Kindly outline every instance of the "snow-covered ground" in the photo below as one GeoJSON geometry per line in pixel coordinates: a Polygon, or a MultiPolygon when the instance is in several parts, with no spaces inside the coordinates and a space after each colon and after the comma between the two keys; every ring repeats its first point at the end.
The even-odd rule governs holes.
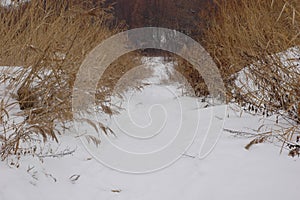
{"type": "MultiPolygon", "coordinates": [[[[86,199],[129,200],[147,200],[160,199],[164,200],[233,199],[251,200],[256,199],[266,200],[299,199],[300,162],[299,158],[287,157],[288,151],[284,150],[280,155],[280,147],[270,143],[264,143],[253,146],[249,151],[244,148],[249,142],[250,138],[238,136],[223,130],[219,139],[217,134],[206,137],[208,146],[214,147],[210,154],[204,158],[200,159],[199,150],[204,140],[211,121],[223,107],[219,107],[213,112],[213,107],[204,108],[208,105],[195,98],[180,96],[187,93],[181,89],[183,82],[176,84],[164,81],[173,72],[169,64],[165,63],[159,58],[151,58],[144,62],[150,67],[154,67],[153,73],[144,80],[146,84],[142,90],[128,91],[124,95],[122,105],[125,109],[107,123],[114,131],[117,137],[109,136],[107,141],[125,149],[129,152],[153,152],[165,144],[176,135],[176,131],[182,127],[182,131],[188,135],[195,131],[197,136],[189,149],[181,154],[179,159],[171,165],[151,173],[136,174],[120,172],[101,164],[101,153],[105,152],[109,153],[110,147],[105,141],[99,146],[98,150],[74,136],[74,129],[61,136],[59,144],[51,144],[52,153],[57,155],[66,150],[76,150],[73,154],[55,158],[44,157],[42,163],[38,158],[24,157],[20,160],[20,168],[10,167],[7,162],[0,162],[0,200],[49,200],[71,199],[76,200],[86,199]],[[193,122],[199,122],[199,126],[196,130],[197,125],[193,122]],[[150,142],[144,140],[149,139],[155,139],[150,142]],[[212,145],[218,140],[217,146],[212,145]],[[163,129],[157,130],[157,126],[163,129]],[[165,84],[160,84],[161,80],[165,84]]],[[[240,109],[234,105],[229,105],[225,117],[224,129],[249,132],[254,132],[266,121],[272,128],[272,117],[268,118],[241,113],[240,109]]],[[[113,162],[119,169],[131,161],[114,157],[112,152],[109,162],[113,162]]],[[[153,163],[143,163],[142,168],[153,163]]],[[[181,134],[184,142],[188,138],[181,134]]]]}

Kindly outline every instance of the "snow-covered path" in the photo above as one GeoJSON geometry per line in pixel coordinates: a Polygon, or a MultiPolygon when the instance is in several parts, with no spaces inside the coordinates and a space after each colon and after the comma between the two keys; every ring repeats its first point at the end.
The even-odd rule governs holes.
{"type": "MultiPolygon", "coordinates": [[[[253,146],[249,151],[245,150],[244,146],[249,143],[249,139],[242,137],[234,137],[231,133],[223,132],[217,144],[209,156],[204,159],[200,159],[196,156],[202,141],[201,135],[193,144],[189,150],[170,166],[152,173],[140,174],[123,173],[104,166],[90,155],[81,141],[73,136],[71,132],[61,136],[59,145],[53,144],[52,148],[57,147],[55,153],[67,149],[76,149],[75,154],[58,158],[44,158],[42,163],[37,158],[27,157],[22,158],[20,168],[11,168],[4,162],[0,162],[0,200],[54,200],[70,199],[75,200],[87,199],[92,200],[100,199],[111,200],[147,200],[160,199],[165,200],[234,199],[252,200],[257,199],[270,199],[274,200],[289,199],[295,199],[299,197],[300,162],[299,158],[289,158],[286,151],[279,155],[280,148],[268,143],[261,144],[253,146]]],[[[148,137],[148,132],[137,132],[133,131],[135,127],[131,127],[129,121],[133,120],[141,126],[145,125],[149,122],[159,125],[164,117],[159,106],[157,111],[154,106],[149,115],[145,114],[153,105],[158,104],[164,107],[169,114],[160,140],[152,143],[132,143],[126,135],[111,139],[116,144],[132,151],[150,151],[155,149],[177,129],[179,115],[173,107],[177,105],[178,99],[174,99],[174,94],[180,95],[182,91],[180,85],[169,84],[160,86],[156,81],[166,78],[163,74],[168,65],[163,64],[157,59],[149,59],[147,63],[157,65],[152,76],[145,80],[152,83],[139,92],[126,93],[127,97],[132,97],[128,104],[124,103],[126,107],[131,109],[132,119],[127,116],[127,110],[121,112],[111,124],[111,128],[118,134],[118,125],[122,126],[122,130],[127,129],[137,137],[148,137]]],[[[244,114],[241,117],[238,108],[230,104],[223,128],[249,132],[249,129],[256,129],[262,124],[261,117],[244,114]]],[[[197,111],[193,103],[195,99],[188,97],[181,97],[183,116],[187,120],[186,131],[195,129],[190,117],[197,111]]],[[[212,108],[201,109],[199,121],[200,125],[199,132],[205,132],[208,127],[212,108]]]]}

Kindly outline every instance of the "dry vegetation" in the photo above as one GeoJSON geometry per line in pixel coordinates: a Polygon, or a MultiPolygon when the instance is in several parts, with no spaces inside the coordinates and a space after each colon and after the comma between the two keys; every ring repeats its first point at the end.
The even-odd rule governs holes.
{"type": "MultiPolygon", "coordinates": [[[[32,0],[28,2],[9,7],[0,7],[0,65],[19,66],[24,66],[12,72],[1,73],[0,82],[8,84],[15,100],[11,100],[11,95],[2,97],[0,110],[1,118],[0,122],[2,127],[0,131],[0,154],[3,160],[12,154],[19,155],[26,153],[34,154],[37,150],[35,144],[38,139],[41,144],[50,139],[57,141],[61,130],[56,128],[57,123],[65,124],[72,119],[71,104],[71,93],[77,71],[87,53],[102,41],[120,30],[120,27],[111,27],[110,23],[113,18],[110,7],[93,6],[91,1],[84,1],[80,2],[64,0],[58,1],[49,1],[45,4],[39,0],[32,0]],[[16,113],[24,119],[16,121],[7,112],[15,106],[20,106],[22,113],[16,113]],[[5,75],[10,73],[14,75],[9,76],[5,75]]],[[[136,54],[131,54],[124,58],[119,59],[108,71],[104,81],[108,87],[113,87],[114,82],[129,68],[133,65],[132,61],[136,54]]],[[[98,94],[99,103],[101,106],[108,92],[98,94]]],[[[109,114],[113,111],[103,104],[103,111],[109,114]]]]}
{"type": "Polygon", "coordinates": [[[285,119],[288,126],[282,127],[276,132],[267,133],[266,135],[272,137],[272,134],[279,134],[281,139],[288,143],[288,147],[292,149],[299,149],[297,142],[300,131],[299,121],[300,117],[300,68],[299,64],[300,26],[300,3],[296,0],[266,0],[262,1],[258,0],[233,0],[229,1],[223,0],[215,0],[217,9],[212,10],[214,14],[209,23],[202,42],[218,64],[223,76],[227,88],[228,100],[236,102],[242,105],[246,111],[253,113],[259,113],[268,117],[272,114],[276,114],[285,119]],[[235,73],[242,70],[243,77],[236,80],[237,74],[235,73]]]}
{"type": "MultiPolygon", "coordinates": [[[[0,154],[3,160],[10,155],[34,154],[37,150],[35,143],[38,139],[41,143],[49,139],[57,141],[60,130],[56,128],[57,122],[66,123],[72,119],[71,104],[71,93],[77,70],[88,52],[102,41],[122,29],[111,26],[114,17],[111,13],[111,7],[101,2],[95,7],[92,1],[47,1],[47,5],[40,0],[30,0],[32,1],[11,7],[0,7],[0,65],[15,66],[24,66],[14,70],[13,76],[8,76],[1,73],[0,82],[7,84],[14,94],[15,100],[10,99],[11,94],[2,98],[0,104],[0,154]],[[15,106],[20,106],[22,112],[17,114],[24,120],[15,121],[8,112],[15,106]]],[[[297,143],[300,133],[299,121],[300,115],[300,73],[299,66],[294,65],[300,61],[282,58],[287,55],[280,53],[289,49],[289,54],[294,52],[299,56],[300,34],[300,4],[295,0],[214,0],[216,7],[210,7],[211,11],[202,16],[204,24],[199,24],[199,28],[203,34],[203,38],[199,39],[214,59],[221,71],[227,90],[228,100],[241,104],[247,111],[267,115],[276,114],[287,120],[288,126],[282,127],[276,132],[270,132],[261,134],[250,143],[247,148],[254,144],[266,141],[269,137],[277,137],[291,148],[291,153],[298,154],[300,148],[297,143]],[[237,80],[236,73],[243,69],[245,79],[241,81],[237,80]]],[[[128,70],[140,63],[134,59],[140,55],[135,52],[122,57],[111,65],[103,79],[99,81],[99,90],[96,95],[103,112],[110,114],[114,112],[109,105],[107,99],[116,83],[128,70]]],[[[178,64],[177,69],[186,77],[195,90],[198,96],[207,95],[207,88],[198,72],[185,61],[179,58],[173,58],[178,64]]]]}

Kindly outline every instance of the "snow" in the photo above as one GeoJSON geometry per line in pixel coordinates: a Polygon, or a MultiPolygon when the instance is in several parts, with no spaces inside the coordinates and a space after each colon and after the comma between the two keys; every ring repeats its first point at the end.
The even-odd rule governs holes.
{"type": "Polygon", "coordinates": [[[13,0],[12,0],[0,0],[0,6],[18,6],[19,3],[21,3],[29,1],[30,0],[23,0],[15,2],[17,1],[14,2],[13,0]]]}
{"type": "MultiPolygon", "coordinates": [[[[270,57],[271,61],[273,59],[275,60],[280,59],[280,63],[282,63],[285,68],[281,70],[278,66],[276,72],[277,73],[279,77],[281,77],[283,81],[280,83],[285,85],[286,87],[286,82],[291,82],[298,79],[300,74],[300,48],[298,47],[292,47],[283,52],[278,53],[270,57]]],[[[250,65],[249,67],[246,67],[239,72],[237,73],[237,77],[235,83],[237,87],[241,88],[241,93],[244,94],[256,92],[258,96],[268,96],[265,94],[261,94],[261,90],[255,82],[254,84],[253,78],[254,78],[250,69],[254,66],[250,65]]]]}
{"type": "Polygon", "coordinates": [[[4,6],[8,6],[12,4],[11,0],[1,0],[0,4],[2,4],[4,6]]]}
{"type": "MultiPolygon", "coordinates": [[[[56,155],[65,150],[76,150],[73,154],[55,158],[44,157],[42,162],[36,157],[29,156],[21,158],[19,168],[9,166],[10,159],[5,162],[0,162],[0,200],[37,200],[41,199],[50,200],[70,199],[74,200],[89,199],[139,200],[168,199],[177,200],[186,199],[190,200],[207,199],[268,199],[277,200],[293,198],[297,199],[299,195],[300,163],[299,158],[287,157],[288,151],[284,150],[280,155],[280,148],[276,144],[266,143],[255,145],[248,151],[243,147],[249,143],[249,138],[239,136],[223,131],[221,135],[216,133],[205,137],[211,121],[217,115],[223,112],[226,107],[221,106],[204,108],[208,105],[193,97],[183,96],[182,86],[187,82],[166,82],[160,83],[171,75],[175,74],[170,63],[166,63],[160,58],[145,58],[143,67],[136,70],[144,70],[148,67],[154,68],[153,72],[142,80],[151,84],[144,86],[142,90],[127,90],[123,94],[123,99],[114,98],[114,102],[119,102],[125,109],[105,123],[114,130],[117,137],[101,135],[102,142],[98,148],[75,136],[73,128],[61,136],[59,144],[52,143],[44,147],[51,149],[56,155]],[[137,174],[121,172],[124,163],[130,165],[124,167],[133,167],[131,162],[125,162],[116,154],[111,151],[110,142],[124,149],[128,152],[137,152],[144,153],[156,151],[168,143],[180,126],[179,137],[183,143],[188,145],[195,133],[197,134],[186,152],[184,145],[182,149],[171,148],[171,160],[164,156],[161,162],[155,162],[165,166],[154,172],[137,174]],[[101,158],[116,165],[109,167],[101,164],[101,158]],[[207,146],[203,145],[206,137],[207,146]],[[108,153],[101,157],[102,152],[108,153]],[[208,156],[202,156],[209,151],[208,156]]],[[[255,133],[262,123],[268,121],[270,128],[274,123],[271,119],[244,113],[240,115],[242,109],[232,104],[227,107],[227,113],[224,117],[224,129],[251,132],[255,133]]],[[[139,170],[153,163],[143,163],[135,162],[139,170]]],[[[92,131],[90,127],[80,127],[87,130],[92,131]]]]}

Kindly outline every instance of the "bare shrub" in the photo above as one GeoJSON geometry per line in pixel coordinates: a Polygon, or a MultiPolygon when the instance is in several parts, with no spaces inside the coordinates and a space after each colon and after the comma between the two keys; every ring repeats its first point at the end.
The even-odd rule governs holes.
{"type": "Polygon", "coordinates": [[[184,59],[179,57],[180,56],[174,56],[175,69],[183,75],[194,90],[195,95],[199,97],[201,97],[209,95],[208,87],[207,86],[202,76],[189,62],[184,59]]]}

